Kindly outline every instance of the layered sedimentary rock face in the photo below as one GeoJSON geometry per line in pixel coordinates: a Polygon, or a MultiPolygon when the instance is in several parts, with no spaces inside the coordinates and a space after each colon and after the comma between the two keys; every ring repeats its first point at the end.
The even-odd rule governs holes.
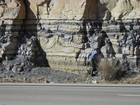
{"type": "Polygon", "coordinates": [[[87,55],[90,51],[96,47],[100,47],[106,56],[114,56],[114,54],[119,54],[116,56],[120,57],[123,53],[132,55],[136,55],[136,51],[138,53],[139,49],[138,44],[133,43],[129,40],[128,36],[132,35],[131,39],[133,39],[133,36],[135,37],[135,42],[139,42],[139,39],[136,40],[139,36],[140,2],[140,0],[0,0],[0,23],[1,27],[0,30],[1,58],[5,59],[15,59],[15,57],[26,58],[30,60],[42,63],[46,63],[41,56],[45,57],[51,67],[60,69],[67,70],[87,69],[86,64],[86,59],[87,55]],[[123,35],[128,37],[125,37],[124,42],[120,42],[123,35]],[[109,51],[106,49],[108,47],[109,51]]]}

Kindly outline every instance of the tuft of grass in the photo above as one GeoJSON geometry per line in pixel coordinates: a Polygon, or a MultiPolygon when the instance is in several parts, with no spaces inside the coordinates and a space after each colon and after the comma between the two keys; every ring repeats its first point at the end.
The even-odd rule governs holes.
{"type": "Polygon", "coordinates": [[[107,59],[103,59],[96,65],[98,65],[97,70],[99,73],[99,75],[102,79],[111,81],[116,80],[117,80],[121,77],[122,73],[123,72],[119,69],[121,69],[120,66],[119,61],[115,59],[109,59],[105,58],[107,59]]]}

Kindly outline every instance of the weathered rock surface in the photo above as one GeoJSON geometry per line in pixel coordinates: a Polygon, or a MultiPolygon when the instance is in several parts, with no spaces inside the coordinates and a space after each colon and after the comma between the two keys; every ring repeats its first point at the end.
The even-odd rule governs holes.
{"type": "Polygon", "coordinates": [[[42,19],[72,19],[76,20],[85,19],[109,19],[113,18],[118,19],[132,19],[136,18],[136,19],[140,17],[140,11],[139,13],[140,8],[139,7],[140,3],[139,0],[75,0],[77,1],[73,0],[33,0],[35,1],[30,0],[26,0],[30,5],[30,12],[33,12],[30,15],[34,14],[36,18],[38,17],[42,19]]]}
{"type": "MultiPolygon", "coordinates": [[[[40,66],[50,67],[54,69],[58,69],[70,72],[72,71],[76,73],[75,71],[80,70],[84,71],[88,69],[87,61],[87,56],[90,51],[96,47],[100,47],[104,55],[109,58],[114,57],[121,60],[123,57],[129,59],[132,63],[134,62],[136,68],[140,67],[139,63],[140,61],[140,48],[139,44],[140,40],[140,0],[0,0],[0,51],[1,63],[10,62],[11,60],[24,59],[25,61],[20,61],[20,64],[8,63],[12,65],[7,67],[6,67],[6,63],[5,68],[9,68],[9,70],[16,71],[20,71],[17,66],[24,67],[22,64],[27,61],[34,65],[33,67],[40,66]]],[[[24,68],[28,68],[27,64],[24,68]]]]}

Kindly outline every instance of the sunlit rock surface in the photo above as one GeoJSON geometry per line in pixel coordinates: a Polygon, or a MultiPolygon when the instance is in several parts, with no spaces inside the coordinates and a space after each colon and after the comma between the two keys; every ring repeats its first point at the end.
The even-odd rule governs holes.
{"type": "Polygon", "coordinates": [[[140,0],[0,0],[0,49],[1,53],[0,54],[2,61],[8,60],[21,59],[25,59],[31,61],[38,66],[49,66],[52,68],[68,71],[86,70],[88,69],[87,60],[87,56],[90,51],[97,47],[100,47],[105,57],[115,57],[121,59],[125,55],[133,61],[136,62],[136,66],[138,67],[140,50],[139,46],[140,26],[140,0]]]}

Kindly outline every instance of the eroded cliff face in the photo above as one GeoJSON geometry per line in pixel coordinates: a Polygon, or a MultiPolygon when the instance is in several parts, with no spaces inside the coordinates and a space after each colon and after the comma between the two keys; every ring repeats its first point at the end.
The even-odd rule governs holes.
{"type": "MultiPolygon", "coordinates": [[[[115,56],[119,58],[124,54],[135,56],[139,55],[139,48],[138,44],[131,43],[128,36],[135,34],[139,38],[140,24],[140,0],[0,0],[0,23],[1,27],[0,32],[1,40],[1,58],[5,59],[26,58],[31,61],[36,63],[40,63],[40,65],[45,65],[42,63],[48,63],[44,61],[44,56],[48,60],[49,66],[55,68],[67,71],[76,70],[87,70],[86,62],[88,53],[93,49],[97,47],[100,47],[105,56],[110,57],[115,56]],[[122,38],[124,34],[128,37],[122,40],[125,40],[125,42],[121,42],[121,38],[122,38]]],[[[134,41],[139,42],[139,39],[134,41]]]]}
{"type": "Polygon", "coordinates": [[[140,1],[138,0],[99,0],[101,4],[105,5],[105,7],[107,10],[108,11],[109,9],[110,15],[110,16],[113,20],[113,18],[116,19],[138,19],[140,15],[139,8],[140,10],[139,5],[140,7],[140,1]]]}
{"type": "Polygon", "coordinates": [[[18,48],[18,40],[19,42],[18,38],[20,37],[20,33],[23,22],[23,19],[25,19],[26,12],[25,11],[25,6],[23,0],[7,0],[3,1],[1,0],[0,3],[0,27],[1,25],[0,30],[0,39],[1,49],[0,47],[1,51],[1,56],[6,54],[10,56],[15,55],[18,48]]]}
{"type": "Polygon", "coordinates": [[[113,18],[118,19],[130,19],[139,18],[140,14],[139,9],[140,11],[140,4],[139,0],[38,0],[40,1],[36,0],[32,1],[33,0],[28,0],[30,7],[30,9],[36,17],[36,18],[38,17],[41,19],[71,19],[75,20],[90,19],[97,19],[97,20],[101,19],[101,20],[105,19],[109,19],[113,18]],[[110,18],[105,17],[110,14],[110,18]]]}

